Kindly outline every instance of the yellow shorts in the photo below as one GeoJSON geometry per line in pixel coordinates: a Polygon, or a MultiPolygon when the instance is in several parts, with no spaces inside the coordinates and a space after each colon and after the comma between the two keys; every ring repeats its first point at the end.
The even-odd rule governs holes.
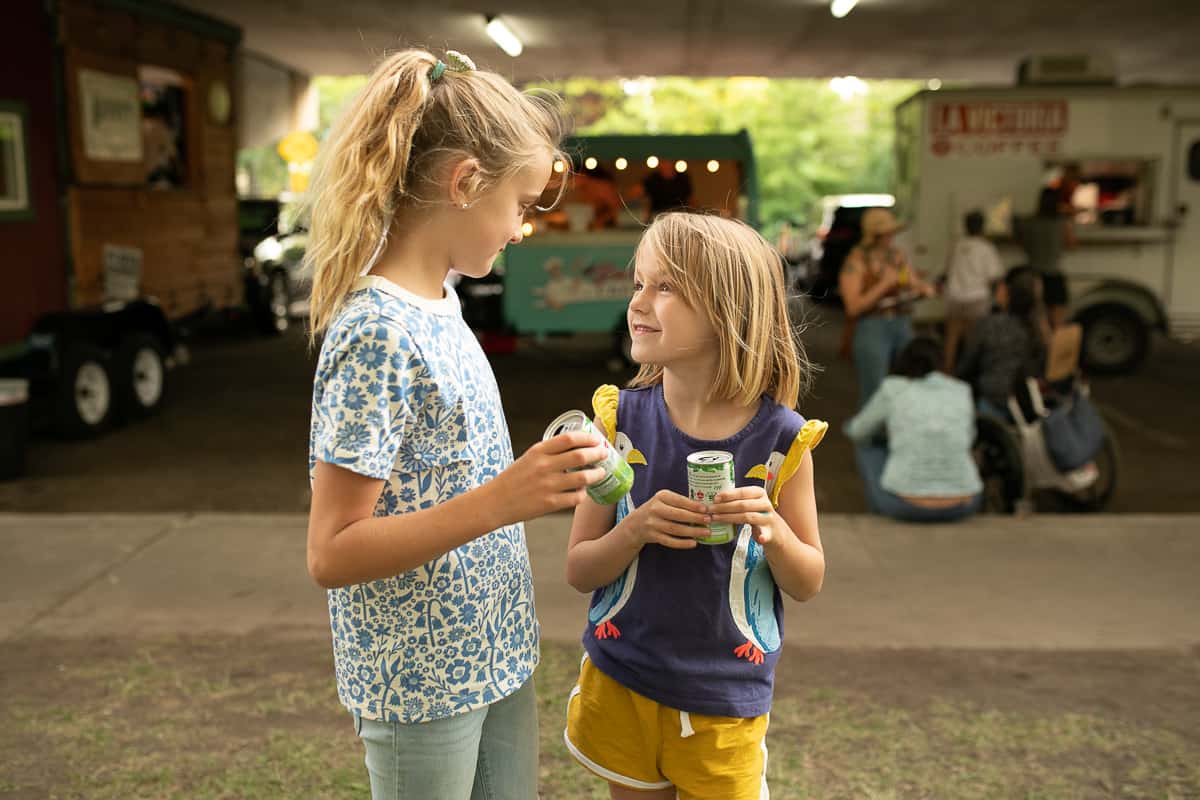
{"type": "Polygon", "coordinates": [[[769,796],[765,774],[767,758],[765,739],[769,714],[753,718],[707,716],[674,710],[630,690],[597,669],[585,654],[578,683],[568,698],[567,726],[564,735],[567,748],[581,764],[603,779],[631,789],[652,790],[676,787],[679,800],[767,800],[769,796]]]}

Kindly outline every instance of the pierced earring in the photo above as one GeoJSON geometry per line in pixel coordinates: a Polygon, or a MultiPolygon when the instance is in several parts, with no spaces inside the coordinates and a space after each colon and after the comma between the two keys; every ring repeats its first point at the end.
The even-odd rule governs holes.
{"type": "Polygon", "coordinates": [[[461,208],[465,210],[469,208],[470,204],[468,203],[462,203],[461,208]]]}

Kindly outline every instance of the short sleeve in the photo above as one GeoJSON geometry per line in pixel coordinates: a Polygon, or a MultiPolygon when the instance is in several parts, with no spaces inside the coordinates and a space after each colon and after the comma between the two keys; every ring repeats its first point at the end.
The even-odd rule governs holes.
{"type": "Polygon", "coordinates": [[[595,390],[592,400],[594,415],[604,426],[606,435],[611,443],[615,441],[617,422],[617,414],[619,398],[619,388],[614,385],[602,385],[595,390]]]}
{"type": "Polygon", "coordinates": [[[314,459],[345,468],[371,478],[386,479],[391,475],[402,440],[405,424],[410,414],[410,395],[418,390],[412,345],[406,333],[392,320],[374,317],[334,333],[322,353],[314,383],[312,455],[314,459]]]}
{"type": "Polygon", "coordinates": [[[828,428],[828,423],[822,420],[811,419],[805,423],[793,441],[780,467],[778,479],[773,488],[771,499],[773,505],[778,506],[780,492],[785,483],[794,476],[803,460],[805,453],[815,448],[822,440],[828,428]]]}

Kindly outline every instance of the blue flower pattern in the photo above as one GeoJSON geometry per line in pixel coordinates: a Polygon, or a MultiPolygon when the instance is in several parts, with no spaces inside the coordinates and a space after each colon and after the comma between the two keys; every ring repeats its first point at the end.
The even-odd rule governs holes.
{"type": "MultiPolygon", "coordinates": [[[[496,477],[514,458],[495,377],[473,333],[458,314],[438,314],[388,290],[378,280],[352,293],[326,335],[315,376],[309,456],[310,477],[318,459],[386,482],[375,509],[375,516],[407,513],[436,505],[496,477]]],[[[472,711],[511,694],[528,680],[537,664],[539,631],[534,609],[532,578],[522,524],[496,530],[416,569],[388,579],[328,591],[338,694],[343,705],[369,719],[417,723],[472,711]]]]}

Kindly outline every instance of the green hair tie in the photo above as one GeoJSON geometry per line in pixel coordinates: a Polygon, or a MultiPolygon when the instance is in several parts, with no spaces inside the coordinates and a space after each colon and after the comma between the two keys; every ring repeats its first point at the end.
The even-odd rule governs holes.
{"type": "Polygon", "coordinates": [[[431,84],[437,82],[442,77],[448,65],[440,60],[435,64],[430,73],[429,79],[431,84]]]}

